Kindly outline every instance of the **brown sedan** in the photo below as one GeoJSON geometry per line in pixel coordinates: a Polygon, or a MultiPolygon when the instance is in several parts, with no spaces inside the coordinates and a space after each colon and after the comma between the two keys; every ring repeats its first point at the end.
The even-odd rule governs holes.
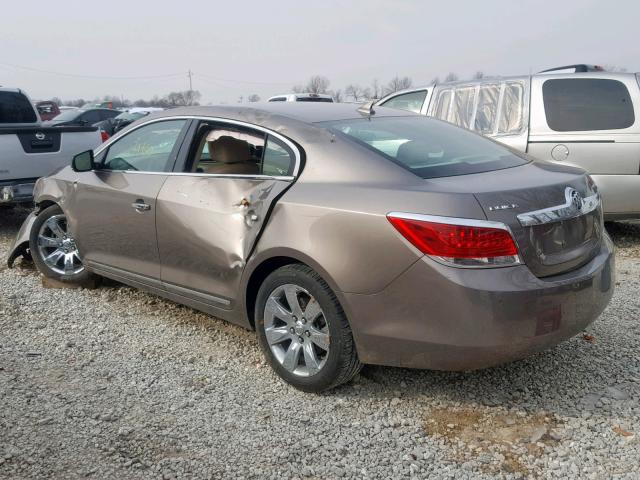
{"type": "Polygon", "coordinates": [[[591,179],[580,169],[538,162],[475,134],[436,120],[379,107],[358,109],[351,105],[270,103],[259,108],[208,107],[171,110],[139,120],[94,151],[76,155],[71,166],[36,183],[36,209],[26,220],[11,252],[10,263],[21,254],[30,253],[42,274],[66,282],[81,282],[100,274],[256,330],[266,357],[278,375],[301,390],[320,391],[350,380],[364,363],[452,370],[481,368],[522,357],[573,336],[599,316],[613,293],[613,246],[603,228],[600,198],[591,179]]]}

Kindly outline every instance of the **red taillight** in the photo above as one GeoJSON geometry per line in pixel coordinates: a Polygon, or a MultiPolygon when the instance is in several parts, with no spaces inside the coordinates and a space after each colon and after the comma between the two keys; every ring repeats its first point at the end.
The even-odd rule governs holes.
{"type": "Polygon", "coordinates": [[[110,137],[108,133],[106,131],[102,130],[100,131],[102,142],[103,142],[107,141],[110,137]]]}
{"type": "Polygon", "coordinates": [[[391,223],[408,241],[425,254],[443,259],[447,259],[459,264],[472,265],[490,265],[519,263],[517,247],[509,231],[505,228],[499,228],[467,224],[476,222],[445,223],[389,215],[388,218],[391,223]]]}

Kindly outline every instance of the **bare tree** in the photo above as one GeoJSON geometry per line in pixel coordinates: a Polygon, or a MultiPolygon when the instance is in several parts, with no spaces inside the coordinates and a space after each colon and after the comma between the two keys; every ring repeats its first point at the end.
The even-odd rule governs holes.
{"type": "Polygon", "coordinates": [[[473,79],[481,79],[485,76],[483,71],[476,71],[474,75],[473,74],[473,79]]]}
{"type": "Polygon", "coordinates": [[[450,82],[458,80],[458,75],[453,72],[449,72],[445,78],[445,82],[450,82]]]}
{"type": "Polygon", "coordinates": [[[329,92],[332,96],[334,100],[336,103],[340,103],[343,102],[343,93],[341,89],[340,89],[333,91],[329,92]]]}
{"type": "Polygon", "coordinates": [[[306,88],[308,93],[323,94],[327,92],[330,82],[326,77],[319,75],[315,75],[310,78],[306,88]]]}
{"type": "Polygon", "coordinates": [[[386,85],[385,89],[385,93],[388,94],[393,93],[400,90],[410,88],[412,85],[412,80],[408,77],[400,77],[396,76],[386,85]]]}
{"type": "Polygon", "coordinates": [[[247,100],[251,103],[259,102],[261,98],[260,96],[256,94],[251,94],[253,95],[248,96],[247,100]]]}
{"type": "Polygon", "coordinates": [[[199,105],[198,101],[201,97],[201,93],[196,90],[185,90],[187,91],[173,92],[169,93],[166,97],[162,99],[161,103],[166,103],[169,107],[199,105]]]}
{"type": "Polygon", "coordinates": [[[345,89],[345,95],[352,98],[356,102],[363,101],[371,97],[371,93],[370,89],[356,84],[349,84],[345,89]]]}
{"type": "Polygon", "coordinates": [[[371,97],[374,99],[378,99],[382,97],[383,93],[383,89],[379,82],[377,78],[372,81],[371,88],[371,97]]]}

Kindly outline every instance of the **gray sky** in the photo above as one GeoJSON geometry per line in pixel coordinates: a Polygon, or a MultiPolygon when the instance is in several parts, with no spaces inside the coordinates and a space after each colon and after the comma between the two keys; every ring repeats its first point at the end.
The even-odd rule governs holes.
{"type": "Polygon", "coordinates": [[[188,89],[187,70],[193,70],[193,87],[202,93],[202,103],[234,102],[255,92],[264,98],[289,91],[294,84],[303,83],[314,73],[329,77],[332,89],[342,88],[349,83],[370,84],[375,77],[383,84],[397,74],[410,76],[416,86],[453,71],[464,79],[480,69],[487,74],[519,74],[572,63],[590,63],[614,65],[640,72],[637,20],[640,16],[640,1],[565,0],[545,1],[518,0],[452,1],[369,0],[345,2],[326,0],[316,2],[239,0],[231,2],[197,0],[165,1],[110,0],[101,2],[83,0],[45,1],[3,0],[0,36],[0,85],[22,87],[34,100],[56,96],[67,99],[119,94],[132,100],[188,89]],[[13,67],[6,64],[68,74],[65,76],[13,67]]]}

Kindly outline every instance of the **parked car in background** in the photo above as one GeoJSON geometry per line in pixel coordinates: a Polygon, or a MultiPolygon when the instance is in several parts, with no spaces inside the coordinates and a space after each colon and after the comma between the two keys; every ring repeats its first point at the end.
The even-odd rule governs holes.
{"type": "Polygon", "coordinates": [[[35,104],[35,105],[38,112],[42,121],[46,121],[51,120],[60,114],[60,110],[58,106],[55,102],[51,101],[42,101],[35,104]]]}
{"type": "Polygon", "coordinates": [[[492,78],[427,86],[394,93],[378,101],[377,105],[420,113],[437,118],[476,132],[543,160],[581,167],[591,174],[602,195],[605,217],[609,219],[640,218],[640,91],[638,74],[605,72],[597,66],[574,65],[525,76],[492,78]]]}
{"type": "Polygon", "coordinates": [[[24,92],[18,89],[0,88],[0,205],[12,205],[18,203],[31,202],[34,185],[39,177],[45,176],[62,167],[68,165],[75,154],[95,147],[100,144],[100,135],[95,127],[46,127],[42,125],[36,109],[24,92]]]}
{"type": "Polygon", "coordinates": [[[325,94],[307,93],[294,93],[292,94],[277,95],[269,98],[267,102],[320,102],[333,103],[334,101],[333,96],[325,94]]]}
{"type": "Polygon", "coordinates": [[[123,112],[116,116],[95,124],[100,129],[106,133],[110,137],[135,121],[148,115],[153,112],[162,111],[162,108],[141,108],[132,108],[127,111],[123,112]]]}
{"type": "Polygon", "coordinates": [[[320,391],[350,380],[364,363],[451,370],[476,369],[523,357],[579,333],[600,314],[609,301],[615,287],[613,246],[604,229],[599,196],[589,176],[580,168],[538,162],[470,132],[436,120],[381,107],[374,112],[343,104],[266,103],[249,107],[198,107],[169,110],[147,117],[96,149],[75,156],[72,165],[36,183],[36,210],[26,219],[9,253],[9,263],[29,249],[39,271],[62,282],[88,281],[94,275],[108,276],[255,330],[267,360],[282,379],[305,391],[320,391]]]}
{"type": "Polygon", "coordinates": [[[99,108],[89,108],[91,109],[67,110],[62,112],[47,124],[51,126],[61,126],[65,125],[70,126],[91,126],[120,114],[121,112],[118,110],[99,108]]]}

